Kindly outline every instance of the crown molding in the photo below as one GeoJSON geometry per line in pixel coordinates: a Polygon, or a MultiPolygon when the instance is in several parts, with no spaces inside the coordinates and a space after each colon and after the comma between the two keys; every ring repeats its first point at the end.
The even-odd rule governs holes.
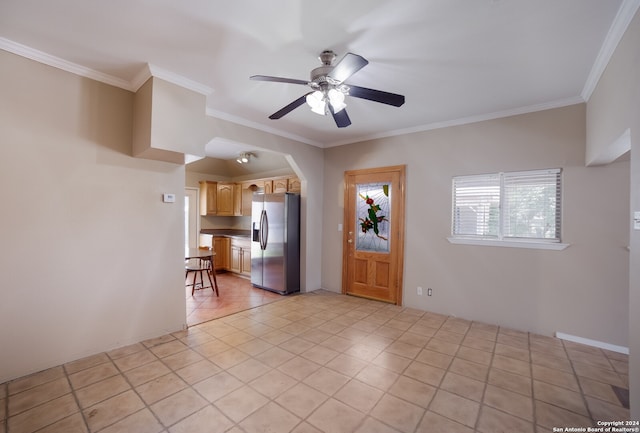
{"type": "Polygon", "coordinates": [[[8,39],[0,37],[0,49],[7,51],[12,53],[38,62],[62,70],[84,77],[130,91],[135,92],[151,77],[156,77],[206,96],[213,93],[213,89],[207,86],[151,64],[145,64],[131,81],[126,80],[79,65],[22,44],[17,43],[8,39]]]}
{"type": "Polygon", "coordinates": [[[158,78],[176,85],[206,96],[210,95],[214,91],[212,88],[195,81],[187,78],[175,73],[152,64],[147,63],[135,76],[131,83],[136,92],[149,78],[153,77],[158,78]]]}
{"type": "Polygon", "coordinates": [[[97,81],[127,90],[133,91],[131,83],[123,79],[88,68],[65,60],[38,50],[12,41],[5,38],[0,38],[0,48],[11,53],[30,59],[49,66],[97,81]]]}
{"type": "Polygon", "coordinates": [[[322,148],[325,147],[323,143],[308,139],[304,137],[289,133],[254,122],[243,118],[219,111],[207,107],[205,115],[244,126],[296,141],[322,148]]]}
{"type": "Polygon", "coordinates": [[[586,102],[579,96],[577,96],[545,103],[527,106],[501,111],[447,121],[431,123],[415,127],[395,130],[382,133],[369,135],[346,141],[327,143],[324,147],[333,147],[365,141],[409,134],[450,127],[454,126],[458,126],[519,115],[541,111],[573,105],[586,102]]]}
{"type": "Polygon", "coordinates": [[[131,82],[132,88],[135,93],[147,82],[147,80],[153,76],[148,63],[146,63],[138,72],[134,77],[131,82]]]}
{"type": "Polygon", "coordinates": [[[623,0],[598,54],[583,88],[581,95],[585,101],[589,100],[599,81],[614,52],[627,29],[640,5],[640,0],[623,0]]]}

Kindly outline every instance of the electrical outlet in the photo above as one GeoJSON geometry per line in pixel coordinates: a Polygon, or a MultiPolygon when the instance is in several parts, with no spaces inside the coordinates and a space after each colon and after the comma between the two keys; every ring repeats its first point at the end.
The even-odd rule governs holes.
{"type": "Polygon", "coordinates": [[[422,296],[423,292],[423,291],[422,287],[418,286],[417,289],[417,295],[422,296]]]}
{"type": "Polygon", "coordinates": [[[427,290],[427,294],[428,296],[432,296],[433,291],[431,290],[433,289],[429,288],[427,290]]]}

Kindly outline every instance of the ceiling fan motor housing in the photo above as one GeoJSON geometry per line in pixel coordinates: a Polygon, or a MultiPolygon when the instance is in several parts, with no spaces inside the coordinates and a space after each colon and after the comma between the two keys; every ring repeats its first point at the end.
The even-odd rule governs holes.
{"type": "Polygon", "coordinates": [[[323,83],[327,83],[327,75],[333,70],[334,66],[322,66],[316,68],[311,71],[310,76],[310,81],[314,82],[321,86],[323,83]]]}

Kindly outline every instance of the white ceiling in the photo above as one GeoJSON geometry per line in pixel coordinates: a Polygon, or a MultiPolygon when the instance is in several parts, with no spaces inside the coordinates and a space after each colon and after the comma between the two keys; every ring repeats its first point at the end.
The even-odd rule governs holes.
{"type": "Polygon", "coordinates": [[[588,97],[613,48],[638,7],[639,0],[331,0],[316,2],[300,0],[180,0],[120,0],[98,1],[76,0],[0,0],[0,47],[135,91],[144,69],[207,94],[207,114],[325,147],[376,137],[421,130],[580,102],[588,97]],[[303,105],[281,119],[272,121],[267,117],[309,90],[302,85],[249,81],[250,75],[261,74],[308,80],[310,70],[320,65],[317,56],[323,49],[334,49],[339,59],[347,52],[357,53],[371,62],[347,81],[352,84],[406,95],[406,104],[399,108],[347,96],[347,110],[353,125],[339,130],[330,116],[318,116],[303,105]]]}

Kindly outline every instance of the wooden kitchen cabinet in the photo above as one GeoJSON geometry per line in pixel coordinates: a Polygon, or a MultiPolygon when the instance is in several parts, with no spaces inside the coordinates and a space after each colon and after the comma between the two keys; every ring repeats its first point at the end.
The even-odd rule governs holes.
{"type": "Polygon", "coordinates": [[[246,276],[251,277],[251,249],[250,247],[246,249],[243,249],[242,260],[241,273],[246,276]]]}
{"type": "Polygon", "coordinates": [[[252,210],[253,194],[258,191],[264,191],[264,184],[263,180],[258,182],[250,182],[242,183],[241,188],[241,202],[242,200],[241,209],[241,216],[252,216],[252,210]]]}
{"type": "Polygon", "coordinates": [[[246,239],[231,238],[229,271],[250,277],[251,273],[251,250],[250,241],[246,239]]]}
{"type": "Polygon", "coordinates": [[[217,203],[216,207],[217,211],[216,215],[221,216],[234,216],[234,194],[235,184],[226,182],[217,182],[217,203]]]}
{"type": "Polygon", "coordinates": [[[199,181],[200,189],[199,193],[200,205],[200,216],[217,215],[217,182],[207,181],[199,181]]]}
{"type": "Polygon", "coordinates": [[[200,181],[200,216],[234,216],[235,208],[235,184],[228,182],[200,181]]]}
{"type": "Polygon", "coordinates": [[[218,237],[213,237],[213,249],[216,254],[214,257],[214,265],[216,271],[224,270],[228,270],[230,266],[229,254],[230,248],[230,239],[226,237],[220,237],[216,236],[218,237]]]}
{"type": "Polygon", "coordinates": [[[273,193],[280,193],[287,192],[287,187],[288,185],[287,178],[277,178],[273,180],[273,193]]]}
{"type": "Polygon", "coordinates": [[[291,177],[287,179],[287,191],[289,192],[296,193],[300,193],[301,191],[301,183],[298,177],[291,177]]]}
{"type": "Polygon", "coordinates": [[[233,205],[233,216],[243,216],[243,191],[242,184],[234,184],[233,205]]]}
{"type": "Polygon", "coordinates": [[[266,194],[270,194],[274,192],[274,185],[273,180],[268,179],[270,180],[264,180],[264,193],[266,194]]]}

